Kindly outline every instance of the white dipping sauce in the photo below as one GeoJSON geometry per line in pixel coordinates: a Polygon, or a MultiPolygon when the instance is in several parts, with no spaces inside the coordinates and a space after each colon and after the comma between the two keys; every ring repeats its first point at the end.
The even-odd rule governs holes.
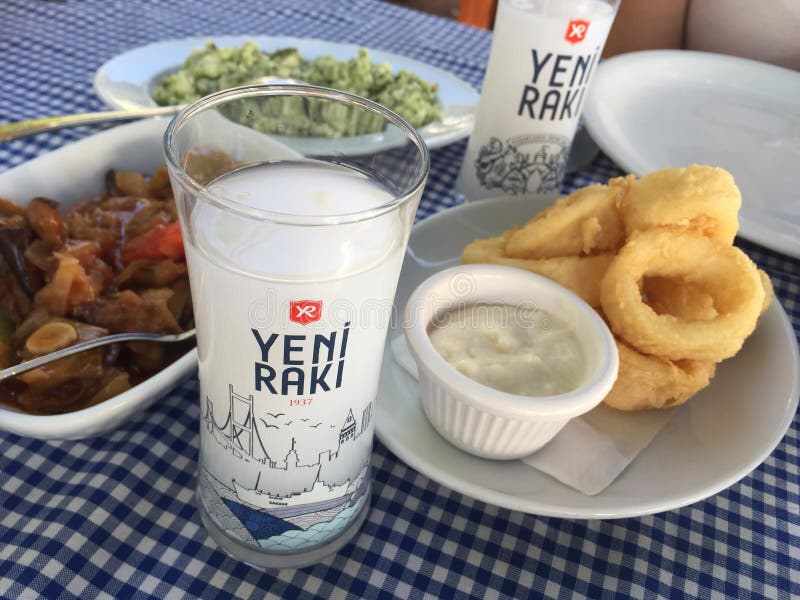
{"type": "Polygon", "coordinates": [[[435,321],[429,330],[429,336],[433,345],[446,361],[468,377],[480,383],[504,392],[526,396],[546,396],[560,394],[576,389],[582,382],[585,372],[585,358],[577,337],[566,322],[544,311],[499,304],[489,305],[471,305],[446,313],[435,321]]]}

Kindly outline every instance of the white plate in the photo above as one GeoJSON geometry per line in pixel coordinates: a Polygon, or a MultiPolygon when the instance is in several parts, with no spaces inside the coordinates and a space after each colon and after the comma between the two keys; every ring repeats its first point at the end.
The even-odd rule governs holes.
{"type": "MultiPolygon", "coordinates": [[[[388,347],[384,354],[377,406],[376,433],[386,446],[404,461],[427,476],[462,493],[496,505],[540,515],[573,518],[619,518],[654,513],[688,505],[725,489],[754,469],[772,452],[790,425],[798,404],[800,360],[795,335],[781,306],[774,301],[738,355],[722,363],[712,384],[679,410],[671,422],[612,485],[596,496],[587,496],[518,461],[493,461],[480,459],[460,451],[438,435],[425,418],[419,399],[417,382],[396,364],[388,347]]],[[[458,262],[462,248],[475,238],[495,235],[514,224],[524,222],[548,204],[549,200],[514,197],[478,202],[451,209],[424,220],[413,229],[398,287],[397,306],[403,307],[412,290],[428,275],[458,262]]],[[[399,332],[389,331],[389,340],[399,332]]]]}
{"type": "Polygon", "coordinates": [[[594,78],[583,116],[590,133],[601,148],[624,169],[639,175],[665,167],[679,167],[699,163],[723,167],[731,172],[742,192],[743,204],[740,214],[740,236],[800,259],[800,88],[800,73],[762,63],[728,56],[688,51],[649,51],[623,55],[602,61],[594,78]]]}
{"type": "MultiPolygon", "coordinates": [[[[36,196],[45,196],[58,200],[65,207],[103,191],[105,172],[111,168],[131,170],[152,173],[163,161],[162,138],[169,120],[150,119],[118,127],[86,138],[29,161],[0,175],[0,196],[24,204],[36,196]]],[[[127,391],[95,406],[62,415],[40,416],[22,413],[0,403],[0,429],[21,435],[46,439],[77,439],[89,437],[114,429],[130,418],[138,414],[195,371],[197,362],[196,350],[191,350],[160,372],[127,391]]]]}
{"type": "MultiPolygon", "coordinates": [[[[114,108],[129,109],[156,105],[150,95],[155,81],[168,72],[182,65],[192,50],[204,47],[207,41],[212,41],[219,47],[240,46],[249,41],[254,41],[266,52],[288,47],[297,48],[304,58],[312,58],[322,55],[330,55],[339,60],[345,60],[356,56],[360,46],[313,39],[245,35],[241,36],[215,36],[190,38],[160,42],[136,48],[113,58],[100,67],[94,78],[95,91],[106,104],[114,108]]],[[[406,57],[368,48],[373,62],[388,62],[395,72],[403,69],[416,74],[426,81],[439,84],[439,97],[443,105],[443,121],[432,123],[419,129],[429,148],[437,148],[467,137],[472,131],[479,94],[468,84],[446,71],[406,57]]]]}

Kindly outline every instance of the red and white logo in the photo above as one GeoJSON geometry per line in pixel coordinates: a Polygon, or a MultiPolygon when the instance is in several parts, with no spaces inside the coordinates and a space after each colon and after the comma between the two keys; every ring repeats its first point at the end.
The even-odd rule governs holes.
{"type": "Polygon", "coordinates": [[[584,40],[589,28],[590,22],[582,19],[577,19],[573,20],[570,20],[565,35],[565,40],[572,44],[580,43],[584,40]]]}
{"type": "Polygon", "coordinates": [[[321,300],[298,300],[296,301],[290,301],[290,320],[297,323],[304,325],[314,322],[320,319],[322,302],[321,300]]]}

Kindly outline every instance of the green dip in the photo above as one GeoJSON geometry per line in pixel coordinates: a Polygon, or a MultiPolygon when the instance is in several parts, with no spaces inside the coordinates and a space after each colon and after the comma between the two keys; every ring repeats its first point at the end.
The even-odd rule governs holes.
{"type": "MultiPolygon", "coordinates": [[[[298,79],[312,84],[348,92],[373,100],[395,112],[416,128],[442,118],[436,84],[427,83],[416,75],[402,70],[393,75],[389,63],[373,64],[367,50],[360,49],[357,56],[343,62],[329,56],[321,56],[307,61],[293,47],[272,52],[262,52],[257,44],[249,42],[240,47],[218,48],[209,41],[204,49],[192,51],[181,69],[158,82],[153,92],[154,99],[160,105],[186,104],[217,91],[245,84],[255,78],[267,75],[298,79]]],[[[385,123],[380,117],[364,122],[362,111],[349,111],[343,106],[325,105],[322,110],[315,109],[313,101],[296,98],[273,98],[271,103],[242,105],[241,112],[249,114],[248,125],[262,131],[293,135],[337,137],[363,134],[380,131],[385,123]],[[308,118],[314,112],[315,119],[308,118]],[[255,106],[256,118],[252,117],[255,106]]]]}

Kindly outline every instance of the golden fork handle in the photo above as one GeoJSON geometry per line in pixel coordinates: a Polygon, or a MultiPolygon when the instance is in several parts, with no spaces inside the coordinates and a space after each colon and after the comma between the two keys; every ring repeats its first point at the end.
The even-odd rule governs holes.
{"type": "Polygon", "coordinates": [[[174,115],[181,110],[183,106],[166,106],[128,110],[107,111],[69,115],[46,117],[0,125],[0,142],[12,140],[43,132],[76,126],[109,122],[132,120],[143,118],[174,115]]]}

